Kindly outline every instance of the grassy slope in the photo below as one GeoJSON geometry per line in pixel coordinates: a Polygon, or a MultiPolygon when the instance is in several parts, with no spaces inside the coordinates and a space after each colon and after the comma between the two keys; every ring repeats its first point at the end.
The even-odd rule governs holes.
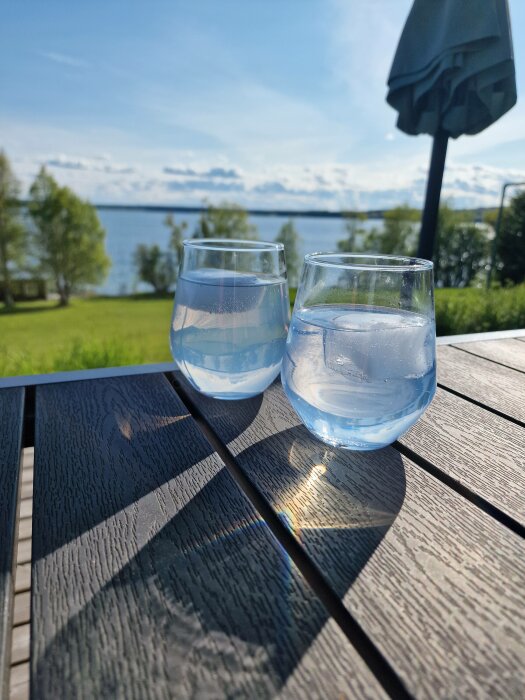
{"type": "MultiPolygon", "coordinates": [[[[172,300],[149,297],[125,297],[115,298],[74,299],[69,308],[57,308],[55,303],[38,302],[18,304],[15,313],[0,312],[0,376],[40,373],[76,369],[171,361],[168,339],[172,300]]],[[[495,290],[488,293],[481,289],[436,290],[436,314],[438,335],[452,334],[525,327],[525,285],[509,289],[495,290]]]]}
{"type": "Polygon", "coordinates": [[[172,307],[172,299],[142,298],[122,298],[74,299],[69,308],[58,308],[52,303],[20,303],[15,313],[8,314],[0,312],[0,376],[49,372],[86,367],[110,366],[171,360],[168,342],[169,325],[172,307]]]}

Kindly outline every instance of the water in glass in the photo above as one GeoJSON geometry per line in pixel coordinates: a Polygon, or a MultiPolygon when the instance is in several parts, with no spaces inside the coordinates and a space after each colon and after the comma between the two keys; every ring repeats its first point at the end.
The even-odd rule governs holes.
{"type": "Polygon", "coordinates": [[[259,272],[249,272],[212,268],[200,268],[184,271],[178,281],[175,306],[170,333],[170,343],[173,356],[179,368],[197,390],[214,397],[225,399],[242,399],[261,393],[277,376],[280,370],[289,321],[289,303],[286,279],[281,276],[259,272]]]}
{"type": "Polygon", "coordinates": [[[358,304],[322,303],[297,309],[293,315],[282,366],[282,382],[291,403],[308,429],[326,443],[358,450],[376,449],[391,443],[409,428],[424,412],[435,392],[435,329],[433,315],[404,309],[358,304]]]}

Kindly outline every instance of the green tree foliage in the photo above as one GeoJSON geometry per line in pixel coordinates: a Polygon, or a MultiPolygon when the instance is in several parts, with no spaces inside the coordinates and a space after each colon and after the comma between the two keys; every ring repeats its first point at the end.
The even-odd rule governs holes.
{"type": "Polygon", "coordinates": [[[300,273],[301,260],[298,248],[300,239],[294,224],[292,220],[290,220],[282,226],[275,240],[275,241],[284,245],[285,254],[289,284],[294,287],[297,286],[299,271],[300,273]]]}
{"type": "Polygon", "coordinates": [[[170,213],[165,217],[164,224],[171,230],[170,241],[170,247],[176,255],[176,265],[180,264],[182,258],[184,234],[188,226],[186,220],[179,223],[176,222],[172,214],[170,213]]]}
{"type": "Polygon", "coordinates": [[[154,288],[155,293],[160,294],[168,293],[175,282],[177,277],[177,271],[174,258],[171,252],[163,252],[157,244],[149,246],[141,244],[137,246],[134,255],[134,262],[140,279],[154,288]]]}
{"type": "Polygon", "coordinates": [[[4,304],[9,308],[13,306],[13,297],[11,289],[11,275],[13,266],[22,262],[24,256],[26,244],[26,231],[19,218],[19,207],[18,200],[20,192],[20,186],[12,170],[8,159],[4,152],[0,150],[0,282],[3,289],[4,304]]]}
{"type": "Polygon", "coordinates": [[[94,207],[74,194],[69,188],[60,186],[46,170],[42,167],[30,190],[29,211],[35,226],[34,237],[35,250],[42,268],[53,280],[60,298],[60,305],[64,306],[68,304],[72,293],[80,289],[87,284],[100,284],[105,278],[111,263],[105,251],[105,231],[101,225],[94,207]]]}
{"type": "Polygon", "coordinates": [[[488,237],[486,229],[477,225],[472,221],[472,217],[462,212],[456,212],[446,204],[440,207],[438,222],[438,228],[434,258],[435,264],[434,277],[436,285],[443,287],[468,287],[486,266],[488,257],[488,237]]]}
{"type": "Polygon", "coordinates": [[[347,235],[345,239],[338,241],[337,245],[338,251],[353,253],[361,251],[361,245],[367,234],[366,229],[360,225],[364,221],[367,219],[366,214],[361,212],[349,212],[344,213],[345,221],[344,227],[347,235]]]}
{"type": "Polygon", "coordinates": [[[498,279],[504,283],[511,282],[516,284],[525,281],[525,192],[520,192],[513,197],[508,208],[503,215],[496,251],[498,279]]]}
{"type": "Polygon", "coordinates": [[[411,255],[415,253],[418,231],[417,223],[420,219],[420,211],[412,208],[407,205],[402,205],[385,212],[383,226],[380,230],[375,227],[367,231],[361,224],[366,218],[365,214],[356,212],[346,213],[345,227],[347,234],[346,238],[338,242],[338,249],[342,252],[364,252],[386,254],[411,255]]]}
{"type": "Polygon", "coordinates": [[[495,229],[496,224],[498,216],[498,209],[489,209],[484,212],[483,217],[483,221],[489,226],[495,229]]]}
{"type": "Polygon", "coordinates": [[[230,239],[257,240],[258,235],[256,226],[250,224],[248,214],[243,208],[237,205],[225,203],[217,207],[210,205],[201,215],[194,234],[194,238],[217,238],[230,239]]]}
{"type": "Polygon", "coordinates": [[[361,247],[363,251],[374,253],[405,255],[414,255],[417,245],[418,228],[417,224],[420,220],[421,214],[419,210],[411,208],[407,205],[402,205],[385,212],[383,229],[373,229],[367,233],[361,247]]]}

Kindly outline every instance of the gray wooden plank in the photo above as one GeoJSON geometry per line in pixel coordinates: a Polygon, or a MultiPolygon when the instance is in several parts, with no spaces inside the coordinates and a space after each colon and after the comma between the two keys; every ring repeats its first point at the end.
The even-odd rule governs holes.
{"type": "Polygon", "coordinates": [[[383,690],[268,530],[201,433],[164,376],[146,376],[39,387],[36,394],[35,483],[33,544],[31,690],[33,698],[81,697],[112,698],[223,697],[256,698],[285,697],[384,697],[383,690]]]}
{"type": "Polygon", "coordinates": [[[518,421],[525,423],[525,377],[522,373],[487,360],[462,351],[451,346],[438,347],[438,382],[443,386],[457,392],[518,421]]]}
{"type": "Polygon", "coordinates": [[[329,448],[312,437],[300,423],[277,383],[261,397],[227,404],[200,396],[178,375],[187,402],[193,403],[234,457],[238,465],[282,516],[348,609],[400,675],[409,691],[419,698],[453,697],[506,698],[525,695],[525,620],[523,614],[523,590],[525,586],[525,542],[392,448],[368,453],[355,453],[329,448]]]}
{"type": "Polygon", "coordinates": [[[21,483],[21,487],[20,494],[22,500],[25,499],[32,498],[33,488],[32,477],[30,482],[26,481],[21,483]]]}
{"type": "MultiPolygon", "coordinates": [[[[29,700],[29,679],[25,683],[19,684],[15,686],[11,687],[9,695],[9,700],[29,700]]],[[[17,668],[20,666],[25,666],[25,663],[20,665],[13,668],[17,668]]]]}
{"type": "Polygon", "coordinates": [[[17,564],[23,564],[31,562],[31,539],[20,540],[20,538],[18,542],[17,555],[17,564]]]}
{"type": "Polygon", "coordinates": [[[20,518],[30,518],[32,514],[32,498],[27,498],[22,500],[21,499],[19,512],[20,518]]]}
{"type": "Polygon", "coordinates": [[[9,700],[27,700],[29,697],[29,663],[25,662],[17,665],[11,668],[9,700]]]}
{"type": "Polygon", "coordinates": [[[13,628],[12,641],[11,663],[15,664],[30,660],[29,659],[30,624],[23,624],[13,628]]]}
{"type": "Polygon", "coordinates": [[[49,384],[75,382],[89,380],[97,380],[103,378],[111,378],[125,376],[152,374],[157,374],[163,372],[168,372],[177,368],[174,362],[165,363],[145,364],[124,367],[99,368],[93,369],[58,372],[36,375],[17,376],[7,377],[0,377],[0,389],[29,386],[32,387],[49,384]]]}
{"type": "Polygon", "coordinates": [[[12,611],[14,590],[13,581],[13,570],[16,535],[15,531],[18,496],[19,470],[21,458],[22,440],[24,391],[20,389],[0,390],[0,591],[0,696],[7,693],[12,611]]]}
{"type": "Polygon", "coordinates": [[[31,585],[31,563],[26,563],[24,564],[17,564],[15,572],[15,592],[19,593],[30,589],[31,585]]]}
{"type": "Polygon", "coordinates": [[[29,591],[21,593],[15,595],[14,600],[13,625],[15,626],[26,623],[30,621],[30,592],[29,591]]]}
{"type": "Polygon", "coordinates": [[[27,518],[19,520],[19,539],[24,539],[31,538],[32,532],[32,518],[27,518]]]}
{"type": "Polygon", "coordinates": [[[494,506],[521,525],[525,526],[525,429],[460,397],[438,388],[435,398],[421,419],[399,441],[462,485],[494,506]]]}
{"type": "Polygon", "coordinates": [[[495,340],[507,338],[519,338],[525,341],[525,329],[510,329],[512,330],[494,331],[446,336],[441,336],[437,337],[437,345],[461,343],[489,340],[495,340]]]}
{"type": "Polygon", "coordinates": [[[525,372],[525,347],[523,343],[516,339],[505,339],[501,340],[489,340],[478,342],[471,342],[459,344],[454,343],[454,347],[473,354],[499,363],[520,371],[525,372]]]}
{"type": "Polygon", "coordinates": [[[32,447],[27,447],[23,449],[22,460],[22,466],[23,470],[32,469],[33,464],[34,460],[34,447],[30,446],[32,447]]]}

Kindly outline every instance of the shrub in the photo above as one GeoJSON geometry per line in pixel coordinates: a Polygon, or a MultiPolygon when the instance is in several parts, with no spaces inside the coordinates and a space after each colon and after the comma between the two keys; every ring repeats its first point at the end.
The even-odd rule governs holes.
{"type": "Polygon", "coordinates": [[[525,285],[487,290],[474,288],[456,289],[437,289],[435,297],[437,335],[451,335],[522,328],[525,327],[525,285]]]}

